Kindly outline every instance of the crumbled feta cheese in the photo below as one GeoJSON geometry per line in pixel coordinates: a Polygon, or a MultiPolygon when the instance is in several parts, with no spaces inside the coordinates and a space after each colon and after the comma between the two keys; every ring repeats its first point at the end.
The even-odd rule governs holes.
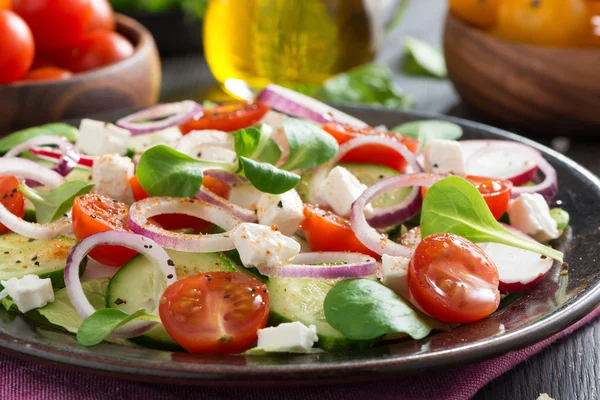
{"type": "Polygon", "coordinates": [[[440,139],[431,141],[424,147],[424,165],[426,172],[431,173],[465,175],[466,168],[461,145],[457,141],[440,139]]]}
{"type": "Polygon", "coordinates": [[[227,132],[216,130],[197,130],[189,133],[180,139],[176,147],[177,150],[192,157],[207,161],[220,162],[226,162],[230,163],[236,160],[237,156],[234,150],[234,136],[227,132]]]}
{"type": "Polygon", "coordinates": [[[179,127],[175,126],[159,131],[148,134],[140,135],[131,138],[128,144],[129,149],[133,151],[136,154],[141,154],[150,148],[159,145],[165,145],[173,148],[177,142],[183,137],[179,127]]]}
{"type": "Polygon", "coordinates": [[[406,299],[409,299],[408,281],[407,280],[408,267],[410,260],[404,257],[396,257],[383,254],[382,258],[381,269],[381,283],[406,299]]]}
{"type": "Polygon", "coordinates": [[[300,252],[300,245],[291,238],[286,236],[270,227],[262,225],[249,223],[243,223],[234,231],[234,244],[240,255],[240,259],[245,266],[252,266],[259,267],[263,266],[270,267],[278,266],[287,263],[300,252]]]}
{"type": "MultiPolygon", "coordinates": [[[[340,166],[336,166],[329,173],[320,189],[322,196],[333,210],[337,214],[347,218],[350,214],[352,205],[357,198],[368,188],[363,184],[350,172],[347,169],[340,166]]],[[[372,211],[372,207],[368,204],[364,211],[368,213],[372,211]]]]}
{"type": "Polygon", "coordinates": [[[24,313],[44,306],[54,301],[54,294],[50,278],[40,279],[38,275],[28,274],[19,279],[13,277],[7,281],[0,281],[4,289],[0,294],[0,298],[10,296],[20,311],[24,313]]]}
{"type": "Polygon", "coordinates": [[[107,154],[97,159],[94,163],[92,169],[92,180],[95,185],[93,192],[99,194],[104,195],[116,200],[129,204],[133,203],[133,193],[129,181],[134,175],[134,163],[127,157],[122,157],[117,154],[107,154]]]}
{"type": "Polygon", "coordinates": [[[76,145],[79,150],[86,154],[94,156],[100,156],[109,153],[116,153],[123,156],[127,153],[128,143],[131,136],[131,132],[116,126],[107,122],[98,121],[89,119],[82,119],[79,129],[80,133],[76,145]]]}
{"type": "Polygon", "coordinates": [[[201,160],[213,162],[223,162],[230,163],[235,162],[237,158],[237,154],[234,150],[219,146],[211,145],[201,145],[196,148],[196,152],[193,156],[201,160]]]}
{"type": "Polygon", "coordinates": [[[557,238],[560,236],[557,226],[557,222],[551,217],[549,207],[542,195],[537,193],[531,194],[527,193],[523,193],[516,199],[510,202],[508,208],[508,213],[511,225],[523,232],[542,242],[557,238]]]}
{"type": "Polygon", "coordinates": [[[270,327],[258,330],[258,339],[257,348],[270,352],[307,352],[311,350],[315,342],[318,342],[317,330],[315,325],[306,326],[300,322],[294,322],[281,324],[275,327],[270,327]]]}
{"type": "Polygon", "coordinates": [[[259,224],[270,226],[274,225],[278,227],[278,230],[285,235],[290,236],[296,232],[304,218],[302,201],[296,191],[293,189],[280,195],[268,194],[263,194],[260,199],[257,205],[257,213],[259,224]]]}
{"type": "Polygon", "coordinates": [[[252,210],[257,210],[259,201],[262,197],[263,193],[251,185],[236,185],[231,188],[230,194],[228,200],[232,203],[244,208],[252,210]]]}

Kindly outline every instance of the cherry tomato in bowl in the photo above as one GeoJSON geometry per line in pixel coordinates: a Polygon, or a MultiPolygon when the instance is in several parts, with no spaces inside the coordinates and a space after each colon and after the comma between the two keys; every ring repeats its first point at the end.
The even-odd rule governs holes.
{"type": "Polygon", "coordinates": [[[501,0],[448,0],[451,12],[461,19],[477,27],[485,29],[491,27],[496,24],[497,20],[498,8],[501,0]]]}
{"type": "Polygon", "coordinates": [[[266,286],[256,279],[237,272],[209,272],[190,276],[179,280],[168,287],[160,300],[159,313],[162,323],[169,334],[174,340],[191,353],[210,354],[229,354],[240,353],[252,347],[257,341],[257,331],[265,327],[269,315],[270,299],[266,286]]]}
{"type": "MultiPolygon", "coordinates": [[[[19,218],[23,218],[25,214],[25,196],[18,190],[19,182],[16,177],[0,177],[0,201],[6,209],[19,218]]],[[[8,228],[1,224],[0,225],[0,235],[11,231],[8,228]]]]}
{"type": "Polygon", "coordinates": [[[0,10],[0,84],[10,83],[18,80],[24,77],[31,66],[34,58],[34,40],[30,29],[22,18],[13,12],[6,10],[0,10]]]}
{"type": "Polygon", "coordinates": [[[500,302],[499,279],[497,268],[493,262],[481,248],[464,238],[453,234],[441,233],[428,236],[421,241],[415,250],[409,264],[408,273],[408,284],[411,296],[418,306],[426,313],[434,318],[450,323],[467,323],[476,321],[486,317],[496,310],[500,302]]]}
{"type": "Polygon", "coordinates": [[[95,31],[86,35],[75,48],[63,51],[58,56],[58,64],[64,68],[77,73],[97,69],[112,64],[130,57],[135,51],[133,45],[124,37],[116,32],[104,31],[95,31]]]}
{"type": "MultiPolygon", "coordinates": [[[[89,193],[75,198],[72,209],[73,230],[77,240],[81,240],[94,234],[107,231],[121,231],[130,232],[127,224],[129,208],[126,204],[116,201],[108,197],[89,193]]],[[[102,245],[93,249],[89,254],[94,259],[103,264],[115,267],[120,267],[124,265],[138,253],[123,246],[102,245]]]]}
{"type": "Polygon", "coordinates": [[[113,10],[111,5],[108,0],[89,0],[92,8],[92,15],[89,28],[89,31],[103,30],[108,31],[114,31],[116,26],[115,18],[113,10]]]}
{"type": "Polygon", "coordinates": [[[203,115],[188,122],[180,126],[181,133],[186,134],[194,130],[209,130],[211,129],[225,131],[234,131],[248,127],[257,124],[270,109],[269,107],[261,103],[256,103],[236,102],[238,103],[226,104],[205,110],[203,115]]]}
{"type": "Polygon", "coordinates": [[[70,71],[56,67],[40,67],[42,68],[31,69],[24,79],[28,81],[38,81],[57,80],[61,80],[68,79],[74,75],[70,71]]]}

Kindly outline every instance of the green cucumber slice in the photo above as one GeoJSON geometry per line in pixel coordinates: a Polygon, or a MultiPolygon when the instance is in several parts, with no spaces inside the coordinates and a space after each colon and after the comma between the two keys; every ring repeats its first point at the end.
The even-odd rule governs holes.
{"type": "Polygon", "coordinates": [[[14,147],[34,137],[45,135],[56,135],[65,137],[69,141],[74,142],[78,139],[79,135],[78,129],[70,125],[63,123],[52,123],[50,124],[42,125],[15,132],[1,139],[0,140],[0,154],[4,154],[14,147]]]}

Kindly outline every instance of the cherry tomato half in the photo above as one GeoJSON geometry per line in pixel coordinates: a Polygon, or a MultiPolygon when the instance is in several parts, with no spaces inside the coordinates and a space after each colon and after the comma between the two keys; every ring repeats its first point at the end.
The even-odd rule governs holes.
{"type": "Polygon", "coordinates": [[[108,0],[89,0],[92,8],[92,15],[90,24],[89,31],[103,30],[108,31],[114,31],[116,26],[114,13],[111,5],[108,0]]]}
{"type": "Polygon", "coordinates": [[[13,82],[23,78],[33,63],[34,55],[34,40],[31,31],[23,19],[11,11],[5,10],[0,10],[0,84],[13,82]]]}
{"type": "Polygon", "coordinates": [[[159,312],[161,320],[170,336],[185,349],[192,353],[211,354],[225,354],[240,353],[252,347],[257,340],[257,331],[265,327],[269,315],[270,299],[266,286],[254,278],[235,272],[207,272],[207,273],[186,277],[174,283],[166,289],[160,301],[159,312]]]}
{"type": "Polygon", "coordinates": [[[304,208],[304,214],[305,218],[300,227],[304,232],[307,240],[313,251],[343,251],[360,253],[370,255],[376,258],[381,257],[369,249],[358,239],[352,229],[349,221],[331,212],[323,210],[316,206],[308,204],[304,208]]]}
{"type": "MultiPolygon", "coordinates": [[[[404,172],[407,165],[405,159],[394,150],[388,147],[376,144],[368,144],[350,151],[340,160],[343,162],[350,162],[378,164],[387,166],[399,172],[404,172]]],[[[349,126],[336,123],[328,123],[323,125],[323,129],[335,138],[338,144],[342,144],[354,138],[362,136],[377,136],[381,137],[404,144],[412,153],[416,153],[419,148],[419,141],[415,139],[392,133],[380,132],[370,127],[362,128],[356,128],[349,126]]]]}
{"type": "Polygon", "coordinates": [[[73,75],[70,71],[56,67],[40,67],[42,68],[33,69],[26,75],[25,80],[32,81],[55,80],[60,80],[67,79],[73,76],[73,75]]]}
{"type": "Polygon", "coordinates": [[[10,10],[12,7],[12,0],[0,0],[0,10],[4,9],[6,10],[10,10]]]}
{"type": "Polygon", "coordinates": [[[53,50],[75,46],[79,43],[88,30],[92,14],[92,9],[89,0],[13,0],[13,10],[27,22],[35,38],[36,48],[44,50],[53,50]]]}
{"type": "Polygon", "coordinates": [[[501,0],[449,0],[451,12],[461,19],[473,25],[483,29],[488,28],[496,24],[499,4],[501,0]]]}
{"type": "MultiPolygon", "coordinates": [[[[0,201],[6,209],[19,218],[23,218],[25,211],[25,197],[18,189],[19,183],[18,179],[14,177],[2,177],[0,180],[0,201]]],[[[1,224],[0,225],[0,234],[11,232],[8,228],[1,224]]]]}
{"type": "MultiPolygon", "coordinates": [[[[127,224],[129,208],[126,204],[116,201],[108,197],[94,194],[88,194],[75,198],[72,209],[73,230],[77,240],[81,240],[96,233],[108,231],[129,231],[127,224]]],[[[103,264],[116,267],[121,267],[138,253],[126,247],[107,245],[103,245],[95,248],[88,254],[97,261],[103,264]]]]}
{"type": "Polygon", "coordinates": [[[421,241],[417,247],[409,264],[408,275],[408,284],[411,295],[421,309],[426,313],[435,318],[448,323],[466,323],[476,321],[489,315],[496,310],[500,302],[499,279],[497,268],[481,248],[466,239],[456,235],[443,233],[428,236],[421,241]]]}
{"type": "Polygon", "coordinates": [[[205,110],[203,115],[180,126],[181,133],[186,134],[194,130],[207,130],[211,129],[225,131],[234,131],[256,125],[271,108],[261,103],[253,103],[237,102],[239,103],[226,104],[205,110]]]}
{"type": "Polygon", "coordinates": [[[131,56],[134,52],[134,47],[127,39],[118,33],[107,31],[95,31],[86,35],[77,47],[68,51],[62,52],[59,58],[59,64],[63,67],[74,72],[82,72],[95,69],[115,63],[131,56]]]}

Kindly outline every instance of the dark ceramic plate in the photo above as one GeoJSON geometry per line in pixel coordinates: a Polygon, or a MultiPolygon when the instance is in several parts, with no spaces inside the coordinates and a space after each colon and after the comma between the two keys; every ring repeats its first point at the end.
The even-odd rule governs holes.
{"type": "MultiPolygon", "coordinates": [[[[585,316],[600,303],[600,230],[600,181],[589,172],[574,162],[549,149],[515,135],[486,126],[462,120],[447,118],[463,126],[466,138],[510,139],[525,143],[541,150],[558,171],[560,190],[557,198],[572,216],[572,227],[559,245],[566,254],[569,270],[569,275],[561,275],[559,264],[554,267],[537,287],[522,297],[486,319],[420,340],[393,344],[370,349],[333,354],[262,356],[205,356],[120,346],[106,343],[90,348],[80,347],[73,336],[59,331],[34,325],[23,317],[0,311],[0,348],[18,356],[56,364],[68,368],[131,379],[155,382],[173,382],[196,385],[311,385],[328,382],[377,378],[398,374],[406,374],[472,362],[519,349],[550,336],[585,316]]],[[[374,125],[383,124],[391,126],[407,121],[426,118],[446,118],[436,115],[373,110],[362,108],[345,108],[344,110],[374,125]]]]}

